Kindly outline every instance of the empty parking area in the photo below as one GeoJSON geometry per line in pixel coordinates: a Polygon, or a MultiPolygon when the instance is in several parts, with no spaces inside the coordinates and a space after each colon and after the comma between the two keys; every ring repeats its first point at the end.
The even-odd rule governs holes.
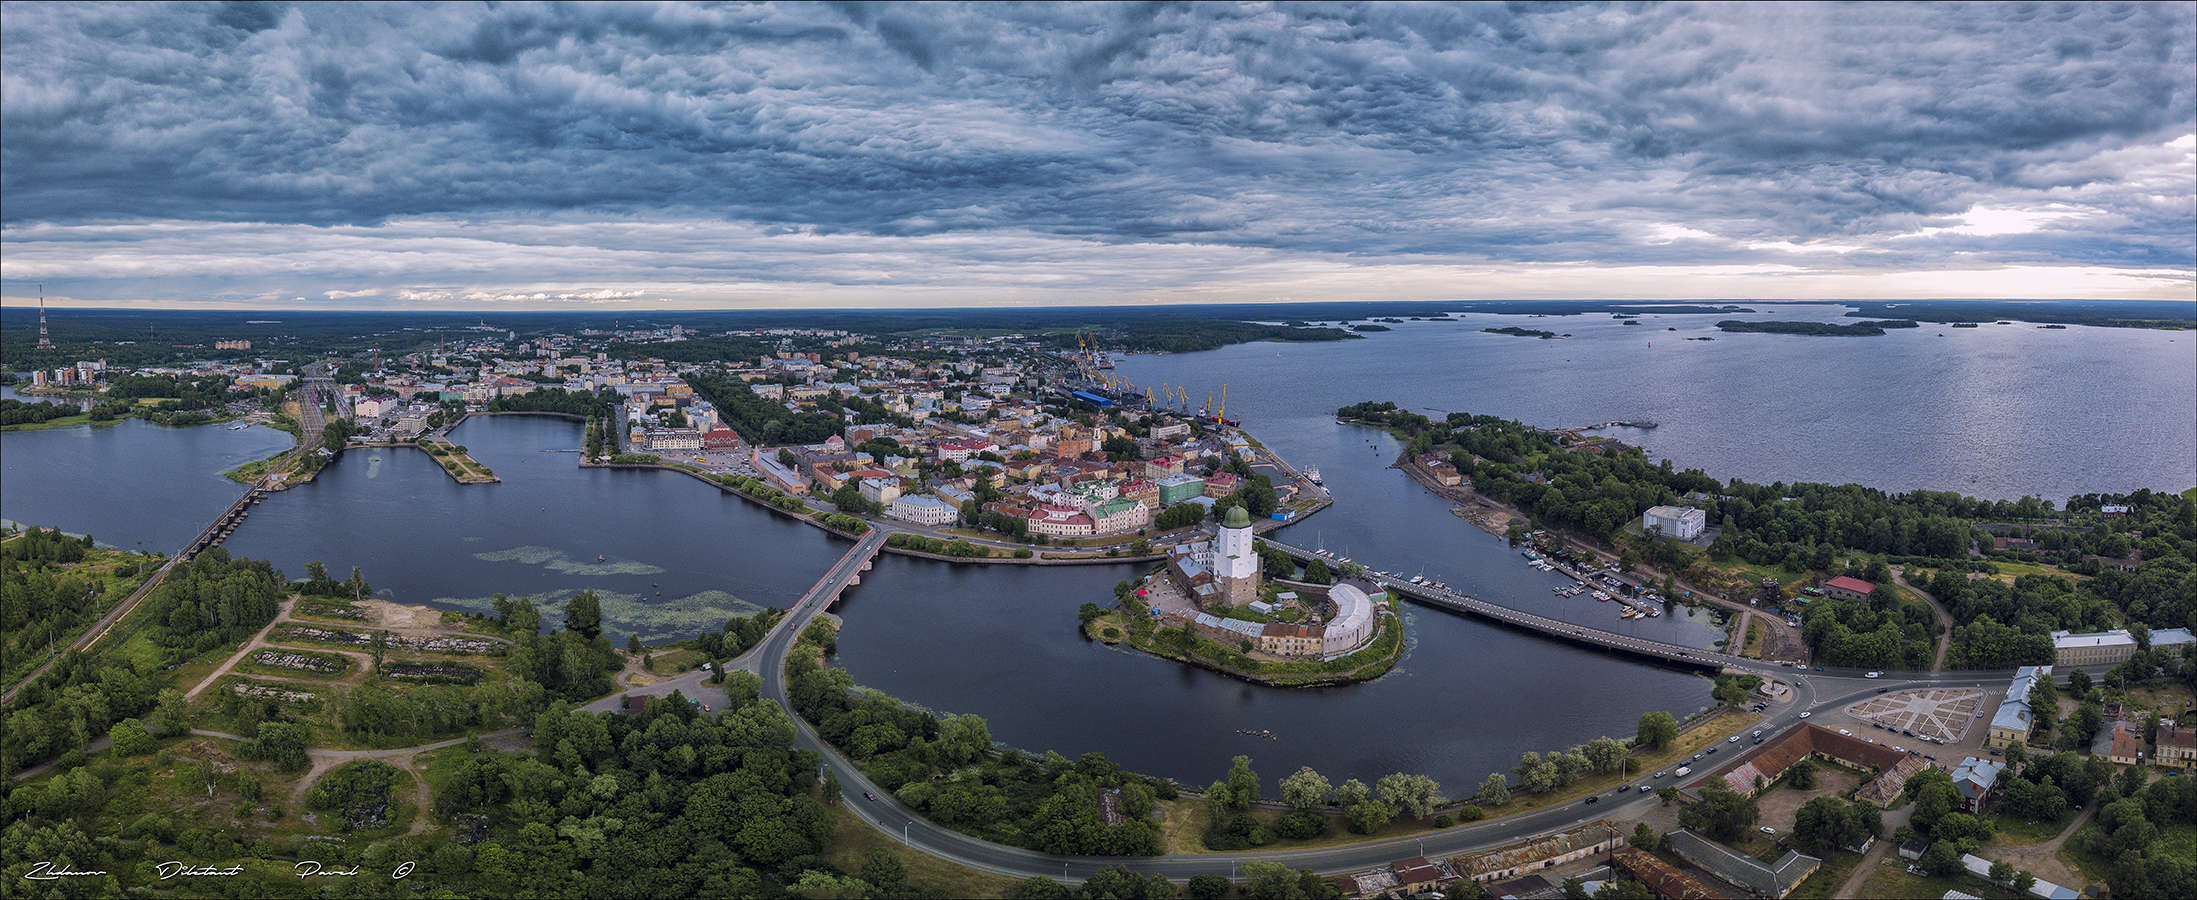
{"type": "Polygon", "coordinates": [[[1933,738],[1942,743],[1958,743],[1967,733],[1981,713],[1984,698],[1983,691],[1975,688],[1937,688],[1900,691],[1879,696],[1850,705],[1845,709],[1848,714],[1865,723],[1877,723],[1896,731],[1912,732],[1917,738],[1933,738]]]}

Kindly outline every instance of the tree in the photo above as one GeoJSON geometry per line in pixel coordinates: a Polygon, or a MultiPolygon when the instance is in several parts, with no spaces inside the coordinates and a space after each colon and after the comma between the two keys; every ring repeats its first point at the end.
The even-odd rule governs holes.
{"type": "Polygon", "coordinates": [[[1659,837],[1654,829],[1645,822],[1638,822],[1630,841],[1632,846],[1645,850],[1653,850],[1658,843],[1659,837]]]}
{"type": "Polygon", "coordinates": [[[565,628],[591,639],[597,636],[601,629],[601,608],[599,596],[591,590],[580,590],[567,602],[565,614],[565,628]]]}
{"type": "Polygon", "coordinates": [[[1194,876],[1189,880],[1186,893],[1193,900],[1223,900],[1233,886],[1226,876],[1209,873],[1194,876]]]}
{"type": "Polygon", "coordinates": [[[1246,809],[1259,798],[1259,777],[1251,767],[1251,758],[1247,755],[1239,755],[1232,758],[1230,769],[1225,782],[1231,798],[1226,805],[1237,810],[1246,809]]]}
{"type": "Polygon", "coordinates": [[[1804,758],[1797,761],[1787,770],[1786,777],[1792,787],[1804,790],[1815,788],[1816,780],[1816,764],[1813,759],[1804,758]]]}
{"type": "Polygon", "coordinates": [[[870,849],[866,855],[860,873],[861,879],[876,889],[879,894],[890,896],[902,893],[906,883],[906,870],[904,865],[892,851],[882,847],[870,849]]]}
{"type": "Polygon", "coordinates": [[[1373,795],[1371,789],[1356,778],[1346,780],[1335,788],[1332,802],[1337,806],[1347,808],[1363,802],[1373,795]]]}
{"type": "Polygon", "coordinates": [[[1306,581],[1318,584],[1333,584],[1335,579],[1325,559],[1316,557],[1305,566],[1304,577],[1306,581]]]}
{"type": "Polygon", "coordinates": [[[109,734],[114,751],[121,756],[128,757],[150,752],[155,747],[155,740],[138,718],[123,718],[111,728],[109,734]]]}
{"type": "Polygon", "coordinates": [[[644,648],[637,634],[629,634],[629,637],[626,648],[629,655],[636,656],[641,656],[644,652],[644,648]]]}
{"type": "Polygon", "coordinates": [[[1718,781],[1711,781],[1702,788],[1699,801],[1682,809],[1678,816],[1682,826],[1716,840],[1727,841],[1738,840],[1754,827],[1759,815],[1759,810],[1753,798],[1733,792],[1718,781]]]}
{"type": "Polygon", "coordinates": [[[1280,787],[1283,800],[1296,809],[1309,809],[1324,804],[1332,789],[1330,782],[1323,776],[1309,767],[1303,767],[1281,780],[1280,787]]]}
{"type": "Polygon", "coordinates": [[[1641,715],[1635,743],[1658,750],[1667,749],[1677,736],[1678,727],[1675,718],[1668,711],[1654,711],[1641,715]]]}
{"type": "Polygon", "coordinates": [[[1414,818],[1426,818],[1442,802],[1438,783],[1430,777],[1422,774],[1395,773],[1382,777],[1377,784],[1376,788],[1381,800],[1395,810],[1408,813],[1414,818]]]}
{"type": "Polygon", "coordinates": [[[1349,806],[1346,810],[1349,817],[1351,830],[1361,834],[1371,834],[1386,826],[1391,819],[1392,811],[1388,804],[1376,799],[1370,799],[1349,806]]]}
{"type": "MultiPolygon", "coordinates": [[[[1053,879],[1042,876],[1030,878],[1018,883],[1011,896],[1017,900],[1069,900],[1075,896],[1073,891],[1053,879]]],[[[781,455],[791,456],[790,452],[782,450],[781,455]]]]}
{"type": "Polygon", "coordinates": [[[1626,746],[1621,742],[1605,736],[1596,738],[1581,747],[1581,752],[1586,756],[1593,771],[1597,773],[1607,773],[1616,771],[1627,755],[1626,746]]]}
{"type": "Polygon", "coordinates": [[[1952,877],[1962,872],[1964,868],[1961,859],[1962,854],[1945,841],[1933,842],[1919,860],[1920,866],[1927,872],[1936,877],[1952,877]]]}
{"type": "Polygon", "coordinates": [[[1304,897],[1299,881],[1298,874],[1282,864],[1263,861],[1251,861],[1243,864],[1240,870],[1243,876],[1241,887],[1244,896],[1261,900],[1299,900],[1304,897]]]}
{"type": "Polygon", "coordinates": [[[1475,796],[1476,802],[1485,806],[1499,806],[1507,804],[1511,800],[1506,777],[1503,773],[1491,773],[1481,784],[1475,796]]]}
{"type": "Polygon", "coordinates": [[[1656,793],[1662,805],[1666,806],[1678,800],[1680,796],[1680,792],[1676,787],[1667,785],[1656,789],[1656,793]]]}

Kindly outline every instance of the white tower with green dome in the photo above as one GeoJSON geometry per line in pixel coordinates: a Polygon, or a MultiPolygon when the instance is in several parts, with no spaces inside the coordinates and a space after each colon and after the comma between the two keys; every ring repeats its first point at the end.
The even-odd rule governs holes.
{"type": "Polygon", "coordinates": [[[1259,598],[1261,561],[1253,545],[1253,528],[1246,510],[1239,505],[1229,509],[1212,547],[1212,556],[1208,564],[1223,601],[1232,607],[1247,604],[1259,598]]]}

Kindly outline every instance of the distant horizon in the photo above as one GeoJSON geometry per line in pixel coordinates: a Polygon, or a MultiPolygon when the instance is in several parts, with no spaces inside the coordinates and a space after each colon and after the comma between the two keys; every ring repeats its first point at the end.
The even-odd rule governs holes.
{"type": "MultiPolygon", "coordinates": [[[[2057,303],[2096,304],[2128,303],[2197,305],[2196,298],[1952,297],[1733,298],[1666,298],[1646,299],[1626,297],[1246,300],[1160,303],[1129,301],[1110,303],[1010,303],[979,305],[895,306],[736,306],[702,307],[637,305],[576,308],[567,306],[365,306],[305,305],[279,306],[148,303],[140,305],[62,305],[47,297],[47,311],[94,312],[375,313],[381,314],[442,313],[471,315],[520,314],[625,315],[655,313],[730,313],[753,312],[788,313],[935,313],[959,310],[998,312],[1020,310],[1065,311],[1081,309],[1224,309],[1228,307],[1410,304],[1414,305],[1564,303],[1659,305],[1813,305],[1929,303],[2057,303]]],[[[0,297],[0,311],[35,311],[40,307],[35,295],[26,302],[16,297],[0,297]]]]}

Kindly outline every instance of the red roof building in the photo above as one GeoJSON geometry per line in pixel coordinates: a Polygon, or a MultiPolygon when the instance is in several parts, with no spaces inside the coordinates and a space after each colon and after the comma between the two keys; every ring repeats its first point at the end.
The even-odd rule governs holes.
{"type": "Polygon", "coordinates": [[[1826,581],[1822,586],[1826,594],[1834,598],[1843,599],[1866,599],[1875,589],[1875,585],[1864,580],[1842,575],[1826,581]]]}

